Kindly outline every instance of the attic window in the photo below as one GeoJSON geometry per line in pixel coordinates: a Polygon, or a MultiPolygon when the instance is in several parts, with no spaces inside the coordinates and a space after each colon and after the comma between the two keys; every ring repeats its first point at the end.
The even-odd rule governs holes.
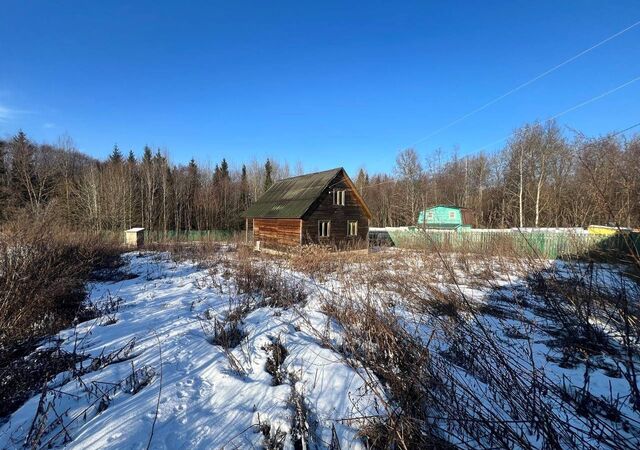
{"type": "Polygon", "coordinates": [[[345,196],[346,191],[344,190],[334,190],[333,193],[333,204],[336,205],[344,206],[345,204],[345,200],[346,194],[345,196]]]}
{"type": "Polygon", "coordinates": [[[321,237],[329,237],[330,235],[330,221],[318,221],[318,236],[321,237]]]}

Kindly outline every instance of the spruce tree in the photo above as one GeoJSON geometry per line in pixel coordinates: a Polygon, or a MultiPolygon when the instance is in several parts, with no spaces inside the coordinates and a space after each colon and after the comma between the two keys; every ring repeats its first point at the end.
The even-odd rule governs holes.
{"type": "Polygon", "coordinates": [[[199,176],[197,162],[192,158],[189,163],[188,168],[188,192],[186,218],[187,221],[186,226],[186,230],[191,230],[196,218],[195,213],[196,208],[195,203],[199,185],[199,176]]]}
{"type": "Polygon", "coordinates": [[[161,153],[160,149],[157,149],[156,153],[154,157],[154,160],[160,162],[164,162],[166,159],[161,153]]]}
{"type": "Polygon", "coordinates": [[[243,163],[241,171],[240,194],[240,200],[241,208],[245,210],[248,206],[249,200],[249,191],[247,171],[246,167],[243,163]]]}
{"type": "Polygon", "coordinates": [[[220,168],[218,164],[216,164],[214,169],[213,180],[214,185],[220,184],[219,183],[221,179],[221,172],[220,168]]]}
{"type": "Polygon", "coordinates": [[[152,161],[153,156],[151,148],[147,146],[144,147],[143,156],[143,162],[148,164],[149,163],[152,161]]]}
{"type": "Polygon", "coordinates": [[[112,152],[109,158],[109,162],[113,164],[118,164],[122,163],[123,159],[123,158],[122,154],[117,144],[115,144],[112,152]]]}
{"type": "Polygon", "coordinates": [[[6,163],[6,142],[0,140],[0,221],[4,221],[7,217],[8,213],[8,185],[6,163]]]}
{"type": "Polygon", "coordinates": [[[3,141],[0,141],[0,189],[6,186],[7,182],[6,178],[7,174],[6,165],[6,150],[5,148],[7,144],[3,141]]]}
{"type": "Polygon", "coordinates": [[[10,183],[13,192],[13,196],[17,202],[17,206],[22,206],[33,201],[31,187],[36,185],[36,176],[34,166],[34,150],[33,145],[29,140],[24,132],[21,129],[12,140],[10,145],[12,153],[12,163],[10,175],[10,183]]]}
{"type": "Polygon", "coordinates": [[[266,191],[270,188],[273,183],[272,173],[273,169],[272,165],[269,159],[268,158],[265,164],[265,174],[264,187],[264,191],[266,191]]]}
{"type": "Polygon", "coordinates": [[[223,158],[220,168],[220,174],[222,179],[229,179],[229,174],[228,163],[227,163],[225,158],[223,158]]]}
{"type": "Polygon", "coordinates": [[[360,168],[356,180],[356,186],[358,190],[363,195],[363,191],[367,184],[368,184],[367,175],[363,168],[360,168]]]}
{"type": "Polygon", "coordinates": [[[134,154],[132,150],[130,150],[128,155],[128,159],[127,160],[129,164],[134,165],[135,165],[136,161],[135,155],[134,154]]]}

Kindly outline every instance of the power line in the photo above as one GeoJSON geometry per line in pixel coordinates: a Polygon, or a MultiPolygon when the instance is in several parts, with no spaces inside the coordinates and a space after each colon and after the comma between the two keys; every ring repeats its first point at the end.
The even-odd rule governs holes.
{"type": "MultiPolygon", "coordinates": [[[[551,121],[568,113],[601,99],[626,87],[640,80],[640,76],[639,76],[600,94],[573,106],[561,112],[551,116],[544,120],[546,122],[551,121]]],[[[490,143],[480,147],[464,156],[467,157],[486,149],[487,148],[506,140],[515,134],[515,131],[506,136],[490,143]]]]}
{"type": "Polygon", "coordinates": [[[632,129],[636,127],[640,126],[640,122],[637,123],[626,128],[611,135],[610,136],[610,137],[614,137],[632,129]]]}
{"type": "Polygon", "coordinates": [[[640,21],[638,21],[590,47],[562,62],[508,91],[493,99],[481,106],[463,115],[442,127],[435,130],[428,135],[411,144],[410,147],[429,139],[443,131],[483,110],[505,98],[519,91],[525,87],[541,79],[564,66],[572,62],[586,54],[639,25],[640,21]]]}
{"type": "MultiPolygon", "coordinates": [[[[614,133],[607,135],[609,137],[614,137],[624,133],[630,130],[640,126],[640,122],[638,122],[624,129],[618,131],[614,133]]],[[[399,181],[395,179],[390,179],[381,182],[370,184],[363,186],[362,190],[372,187],[393,182],[399,181]]],[[[474,153],[475,152],[462,156],[461,159],[467,158],[473,155],[474,153]]],[[[503,140],[507,138],[501,139],[503,140]]]]}

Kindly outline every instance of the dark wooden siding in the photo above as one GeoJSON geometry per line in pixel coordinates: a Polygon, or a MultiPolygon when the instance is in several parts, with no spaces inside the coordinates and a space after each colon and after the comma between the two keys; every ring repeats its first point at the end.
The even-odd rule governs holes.
{"type": "Polygon", "coordinates": [[[295,246],[300,245],[300,235],[301,219],[253,219],[253,226],[254,240],[263,242],[268,244],[272,244],[290,246],[295,246]]]}
{"type": "Polygon", "coordinates": [[[332,245],[339,247],[366,247],[368,234],[369,222],[364,210],[342,175],[339,175],[314,203],[307,214],[303,217],[302,234],[304,244],[317,243],[332,245]],[[324,220],[331,220],[330,238],[320,238],[318,234],[318,222],[324,220]],[[333,189],[346,190],[345,206],[333,205],[333,189]],[[358,220],[358,236],[351,237],[347,235],[347,223],[351,220],[358,220]]]}

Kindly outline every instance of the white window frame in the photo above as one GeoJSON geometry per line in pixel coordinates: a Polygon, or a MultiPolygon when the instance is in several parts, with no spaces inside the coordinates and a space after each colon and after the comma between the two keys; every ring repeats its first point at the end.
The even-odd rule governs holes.
{"type": "Polygon", "coordinates": [[[321,238],[326,238],[330,237],[331,225],[331,221],[329,220],[319,220],[318,223],[318,237],[321,238]]]}
{"type": "Polygon", "coordinates": [[[333,203],[334,205],[345,206],[346,192],[346,190],[342,189],[334,189],[333,192],[333,203]]]}
{"type": "Polygon", "coordinates": [[[455,211],[450,211],[449,214],[449,219],[455,219],[455,211]]]}
{"type": "Polygon", "coordinates": [[[358,221],[356,220],[348,220],[347,223],[347,236],[352,237],[358,236],[358,221]],[[352,229],[351,227],[353,224],[353,232],[352,234],[352,229]]]}

